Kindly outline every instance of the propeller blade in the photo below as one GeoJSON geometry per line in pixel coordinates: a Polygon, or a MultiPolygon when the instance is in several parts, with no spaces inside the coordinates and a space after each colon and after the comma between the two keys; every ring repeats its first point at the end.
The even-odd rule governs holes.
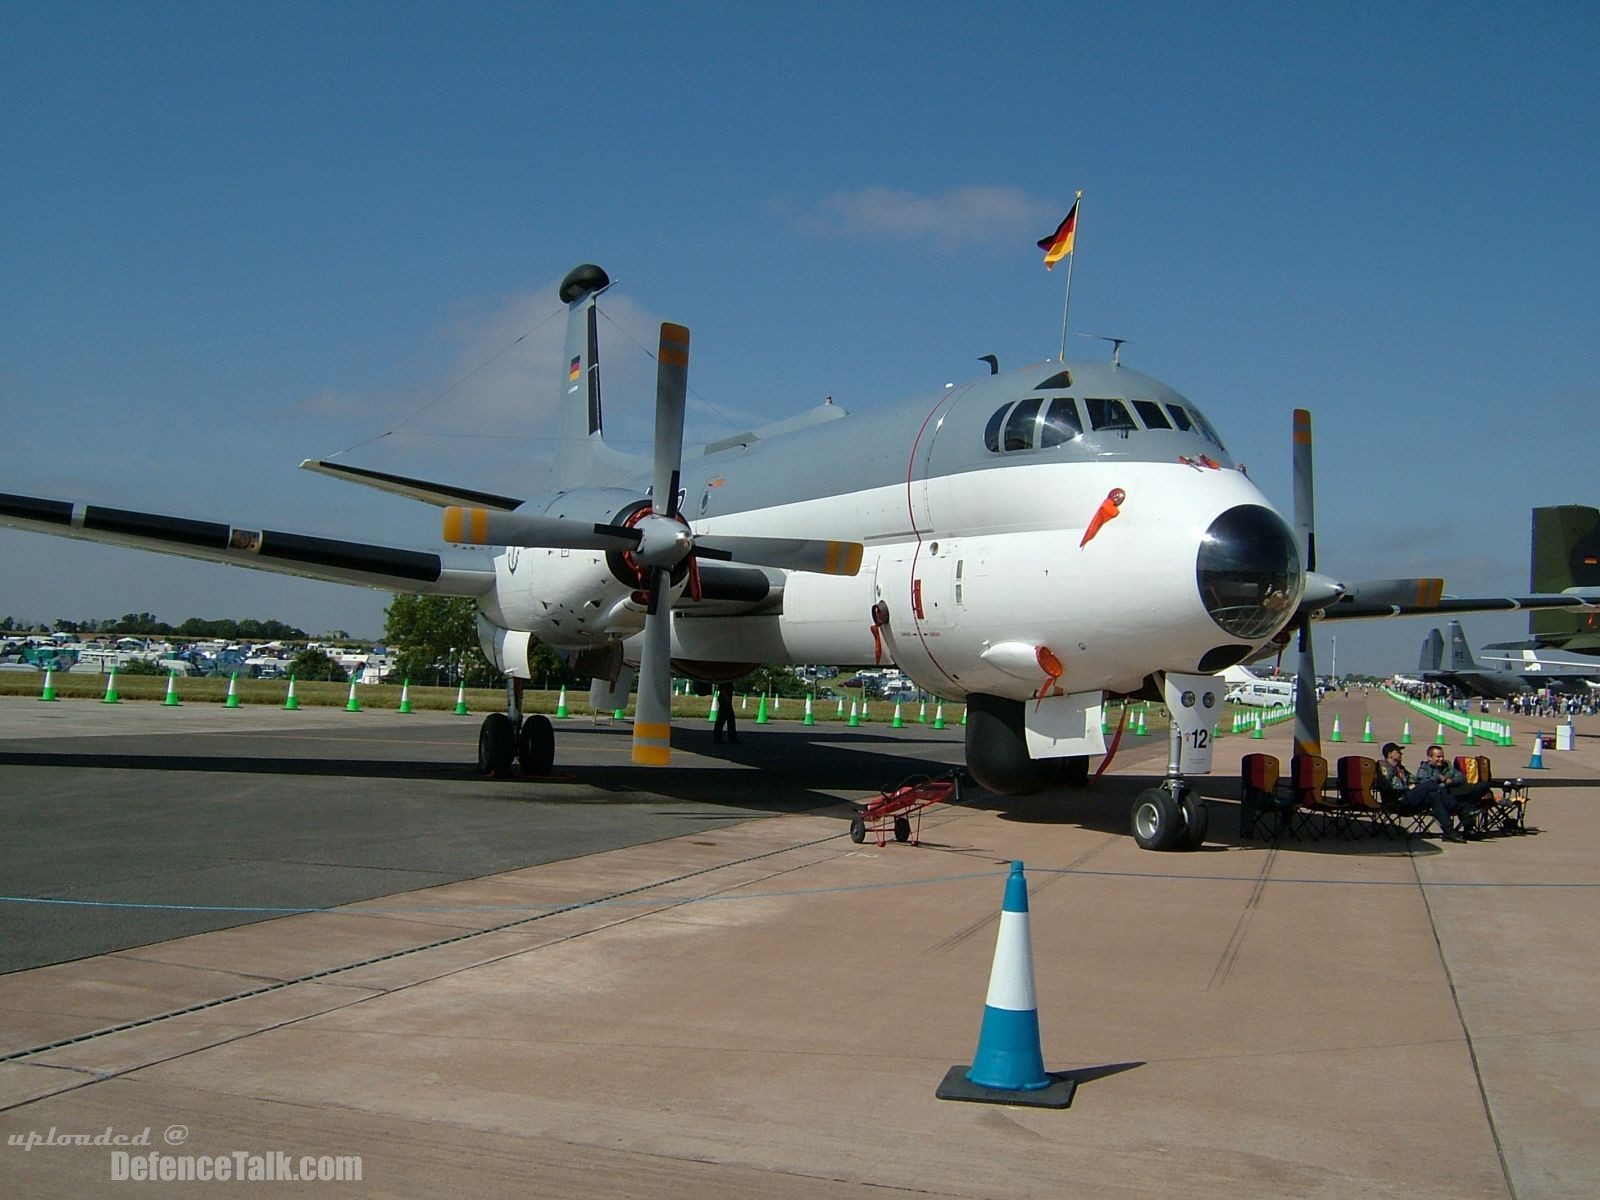
{"type": "Polygon", "coordinates": [[[1304,409],[1295,409],[1293,415],[1293,487],[1294,519],[1297,534],[1300,538],[1304,570],[1309,573],[1316,570],[1315,524],[1313,478],[1311,413],[1304,409]]]}
{"type": "Polygon", "coordinates": [[[661,568],[651,570],[648,609],[645,624],[638,681],[632,749],[632,761],[639,765],[664,766],[670,763],[671,706],[671,611],[669,605],[658,604],[658,600],[668,583],[668,572],[661,568]]]}
{"type": "Polygon", "coordinates": [[[1442,596],[1445,581],[1441,578],[1397,578],[1360,581],[1347,585],[1346,594],[1352,601],[1366,604],[1389,605],[1417,608],[1427,608],[1437,604],[1442,596]]]}
{"type": "Polygon", "coordinates": [[[443,512],[443,538],[448,542],[467,545],[535,547],[556,549],[633,550],[643,537],[638,529],[555,518],[498,512],[486,509],[449,506],[443,512]]]}
{"type": "MultiPolygon", "coordinates": [[[[1296,531],[1301,540],[1305,571],[1309,574],[1315,571],[1316,562],[1311,415],[1307,409],[1295,409],[1293,415],[1293,455],[1294,515],[1296,531]]],[[[1294,755],[1321,756],[1320,724],[1317,706],[1315,665],[1310,615],[1303,609],[1296,621],[1298,637],[1298,662],[1294,695],[1295,703],[1294,755]]],[[[1328,581],[1334,588],[1339,586],[1335,581],[1328,581]]]]}
{"type": "Polygon", "coordinates": [[[729,535],[703,535],[695,538],[695,551],[701,558],[748,563],[800,571],[833,575],[854,576],[860,571],[864,545],[858,542],[729,535]]]}
{"type": "Polygon", "coordinates": [[[1316,691],[1316,671],[1312,641],[1311,621],[1303,617],[1298,624],[1298,659],[1294,693],[1295,711],[1294,754],[1321,756],[1320,723],[1316,691]]]}
{"type": "Polygon", "coordinates": [[[661,324],[658,359],[653,485],[653,506],[656,513],[673,519],[678,515],[678,498],[685,414],[690,332],[686,327],[668,322],[661,324]]]}

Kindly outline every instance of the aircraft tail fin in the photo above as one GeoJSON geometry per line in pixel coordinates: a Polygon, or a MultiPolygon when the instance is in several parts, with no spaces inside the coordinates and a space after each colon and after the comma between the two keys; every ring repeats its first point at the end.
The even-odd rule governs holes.
{"type": "Polygon", "coordinates": [[[570,271],[560,285],[559,298],[569,306],[557,422],[556,485],[561,488],[615,483],[649,473],[649,460],[614,450],[604,442],[596,300],[612,283],[604,270],[593,264],[582,264],[570,271]]]}
{"type": "MultiPolygon", "coordinates": [[[[1533,592],[1561,592],[1574,587],[1600,587],[1600,510],[1589,506],[1567,505],[1532,509],[1530,587],[1533,592]]],[[[1529,633],[1541,644],[1561,646],[1582,634],[1594,638],[1597,623],[1593,613],[1551,611],[1530,613],[1529,633]]]]}
{"type": "Polygon", "coordinates": [[[1442,670],[1443,660],[1443,637],[1439,628],[1434,628],[1423,642],[1419,659],[1419,672],[1436,672],[1442,670]]]}
{"type": "Polygon", "coordinates": [[[1478,666],[1471,651],[1459,621],[1452,620],[1449,624],[1449,653],[1448,670],[1457,672],[1477,670],[1478,666]]]}

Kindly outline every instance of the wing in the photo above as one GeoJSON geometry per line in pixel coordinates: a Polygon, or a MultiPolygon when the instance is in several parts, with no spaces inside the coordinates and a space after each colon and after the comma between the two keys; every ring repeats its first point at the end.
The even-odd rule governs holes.
{"type": "Polygon", "coordinates": [[[1444,579],[1436,578],[1378,579],[1347,584],[1311,571],[1306,592],[1294,619],[1307,615],[1320,620],[1374,619],[1399,616],[1541,610],[1600,611],[1600,594],[1591,589],[1575,589],[1569,592],[1511,597],[1457,597],[1443,595],[1444,579]]]}
{"type": "Polygon", "coordinates": [[[494,585],[493,570],[446,568],[438,554],[266,529],[252,529],[213,522],[93,505],[0,493],[0,525],[48,534],[158,552],[277,573],[391,591],[477,597],[494,585]]]}
{"type": "Polygon", "coordinates": [[[443,507],[452,505],[473,506],[500,511],[514,511],[524,502],[517,498],[327,461],[306,459],[301,462],[300,469],[443,507]]]}

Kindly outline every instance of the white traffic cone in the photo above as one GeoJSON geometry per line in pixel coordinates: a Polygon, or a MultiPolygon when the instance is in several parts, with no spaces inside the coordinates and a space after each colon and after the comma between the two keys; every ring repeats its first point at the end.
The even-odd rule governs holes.
{"type": "Polygon", "coordinates": [[[1069,1106],[1077,1083],[1071,1076],[1053,1076],[1044,1070],[1034,983],[1027,889],[1022,863],[1014,860],[1007,880],[988,992],[976,1055],[971,1067],[953,1066],[936,1091],[937,1098],[1058,1108],[1069,1106]]]}

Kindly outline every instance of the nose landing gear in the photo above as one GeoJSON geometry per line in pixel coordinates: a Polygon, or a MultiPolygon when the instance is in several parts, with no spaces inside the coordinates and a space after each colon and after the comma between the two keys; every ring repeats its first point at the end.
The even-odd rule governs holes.
{"type": "Polygon", "coordinates": [[[1134,802],[1131,821],[1133,835],[1139,847],[1149,850],[1196,850],[1204,841],[1208,830],[1209,814],[1203,798],[1183,779],[1174,777],[1140,794],[1134,802]]]}

